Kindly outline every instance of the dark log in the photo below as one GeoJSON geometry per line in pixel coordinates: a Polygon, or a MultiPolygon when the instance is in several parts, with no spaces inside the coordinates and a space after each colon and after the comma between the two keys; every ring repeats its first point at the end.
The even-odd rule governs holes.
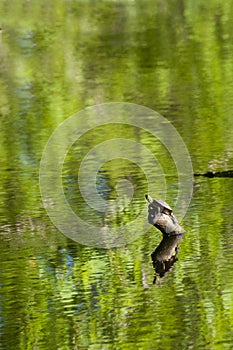
{"type": "Polygon", "coordinates": [[[232,178],[233,176],[233,170],[227,170],[225,171],[219,171],[215,172],[213,171],[209,171],[205,173],[194,173],[194,176],[201,176],[210,178],[219,177],[227,177],[232,178]]]}

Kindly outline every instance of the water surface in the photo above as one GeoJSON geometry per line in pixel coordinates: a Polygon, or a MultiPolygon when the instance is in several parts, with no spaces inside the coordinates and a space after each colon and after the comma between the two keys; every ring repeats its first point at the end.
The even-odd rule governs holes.
{"type": "MultiPolygon", "coordinates": [[[[154,228],[143,234],[135,227],[137,238],[127,245],[114,249],[99,249],[79,244],[69,239],[53,226],[42,204],[39,188],[39,164],[46,142],[57,126],[71,115],[91,105],[108,102],[129,102],[149,107],[167,118],[181,135],[189,151],[195,173],[233,169],[233,137],[232,118],[233,96],[233,9],[231,1],[150,1],[74,1],[64,2],[57,0],[51,2],[1,2],[2,24],[0,78],[0,250],[0,349],[233,349],[233,262],[232,207],[233,183],[231,178],[195,178],[192,185],[194,191],[191,203],[182,224],[186,232],[180,244],[179,259],[172,270],[157,285],[153,285],[154,275],[151,254],[162,239],[160,232],[154,228]]],[[[143,167],[149,169],[154,177],[154,196],[165,198],[172,207],[176,201],[179,183],[175,165],[166,149],[159,141],[143,131],[123,126],[117,129],[112,119],[112,125],[90,131],[68,152],[63,169],[63,181],[66,197],[74,211],[90,222],[103,223],[103,217],[88,207],[81,197],[77,179],[78,169],[83,156],[92,148],[105,140],[120,136],[145,144],[159,161],[166,176],[166,193],[161,187],[162,179],[144,156],[143,167]]],[[[111,202],[117,197],[116,184],[123,179],[129,180],[134,189],[133,203],[114,223],[131,221],[144,206],[147,183],[143,170],[131,161],[115,159],[101,166],[98,185],[103,198],[111,202]]]]}

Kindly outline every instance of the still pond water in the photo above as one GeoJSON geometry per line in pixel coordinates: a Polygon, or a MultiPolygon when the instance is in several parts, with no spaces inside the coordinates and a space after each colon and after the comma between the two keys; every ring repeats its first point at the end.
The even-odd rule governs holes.
{"type": "MultiPolygon", "coordinates": [[[[133,235],[125,245],[105,248],[82,244],[67,237],[52,224],[42,203],[39,185],[39,167],[44,148],[53,131],[70,116],[87,107],[108,102],[125,102],[146,106],[164,116],[180,134],[188,150],[194,173],[233,169],[233,6],[231,0],[189,1],[145,1],[19,1],[11,2],[2,0],[0,4],[2,26],[0,54],[0,174],[0,350],[63,349],[233,349],[233,343],[233,178],[195,177],[184,185],[193,190],[192,200],[181,223],[186,232],[180,244],[178,258],[171,270],[155,284],[151,255],[161,240],[161,233],[152,226],[143,232],[139,222],[134,225],[133,235]]],[[[153,197],[165,199],[175,209],[179,188],[177,164],[171,155],[171,151],[182,158],[175,143],[168,151],[157,137],[144,130],[124,124],[117,124],[113,117],[106,125],[93,128],[76,141],[65,156],[62,174],[64,193],[73,212],[91,225],[123,227],[144,210],[148,183],[145,173],[149,174],[153,197]],[[102,212],[88,206],[79,185],[79,179],[85,192],[91,194],[89,173],[80,180],[77,173],[86,154],[102,143],[117,138],[126,139],[147,147],[158,163],[158,168],[152,164],[143,149],[132,151],[123,146],[124,157],[114,157],[99,165],[96,187],[101,198],[111,205],[117,198],[124,211],[112,206],[107,218],[102,212]]],[[[51,162],[59,158],[59,148],[66,140],[60,137],[58,147],[51,155],[51,162]]],[[[95,155],[90,152],[86,168],[96,161],[95,155]]],[[[148,127],[153,129],[155,121],[152,115],[148,127]]],[[[65,213],[59,212],[60,219],[66,221],[65,213]]],[[[113,145],[100,151],[107,154],[113,145]]],[[[52,193],[57,184],[50,181],[52,193]]],[[[83,118],[79,127],[88,122],[83,118]]]]}

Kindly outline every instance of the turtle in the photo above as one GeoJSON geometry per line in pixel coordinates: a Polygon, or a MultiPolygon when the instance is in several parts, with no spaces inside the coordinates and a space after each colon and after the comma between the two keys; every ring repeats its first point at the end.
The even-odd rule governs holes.
{"type": "Polygon", "coordinates": [[[173,213],[173,211],[171,208],[165,201],[161,200],[156,200],[151,197],[152,196],[146,195],[146,198],[149,203],[148,208],[148,222],[157,228],[164,234],[169,235],[173,235],[182,234],[184,233],[184,229],[179,225],[178,221],[173,213]]]}
{"type": "Polygon", "coordinates": [[[157,200],[153,199],[150,195],[147,195],[145,196],[148,202],[161,213],[163,213],[170,216],[173,212],[172,208],[164,201],[162,200],[157,200]]]}

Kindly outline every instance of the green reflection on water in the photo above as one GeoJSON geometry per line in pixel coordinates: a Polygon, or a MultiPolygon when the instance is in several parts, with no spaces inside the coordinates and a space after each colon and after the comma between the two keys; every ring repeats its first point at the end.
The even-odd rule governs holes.
{"type": "MultiPolygon", "coordinates": [[[[233,250],[232,227],[232,179],[196,179],[193,200],[184,222],[186,232],[175,268],[158,287],[152,287],[153,271],[150,256],[160,239],[160,234],[153,229],[129,246],[112,251],[103,251],[80,246],[69,241],[53,228],[41,204],[38,182],[38,168],[43,149],[52,131],[66,118],[78,110],[96,103],[118,101],[131,102],[148,106],[168,118],[182,135],[190,152],[195,171],[232,169],[233,44],[232,1],[147,1],[73,1],[65,2],[56,0],[52,2],[1,1],[0,8],[2,18],[0,96],[0,216],[1,220],[0,291],[0,349],[74,349],[78,348],[103,349],[231,349],[233,342],[233,283],[232,262],[233,250]]],[[[125,137],[144,141],[159,158],[167,176],[168,186],[167,190],[168,202],[174,204],[177,192],[177,175],[167,152],[147,135],[124,129],[125,137]]],[[[135,200],[142,204],[146,185],[143,174],[126,163],[123,170],[129,171],[138,187],[135,200]]],[[[103,169],[109,176],[110,195],[114,197],[114,185],[119,176],[119,164],[111,162],[103,169]]],[[[64,182],[70,184],[68,175],[75,167],[76,147],[68,154],[64,172],[64,182]]],[[[102,140],[97,131],[93,131],[79,149],[81,154],[102,140]]],[[[77,196],[69,199],[73,207],[78,203],[77,196]]],[[[108,130],[109,137],[116,132],[113,127],[108,130]]],[[[160,184],[155,181],[155,192],[159,190],[160,184]]]]}

